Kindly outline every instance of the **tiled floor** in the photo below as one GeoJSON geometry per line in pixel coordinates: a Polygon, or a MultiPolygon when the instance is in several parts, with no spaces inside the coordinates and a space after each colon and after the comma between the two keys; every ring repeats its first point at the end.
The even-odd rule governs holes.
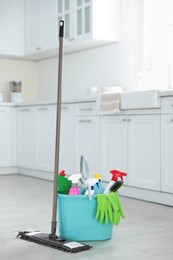
{"type": "Polygon", "coordinates": [[[18,231],[25,230],[39,230],[48,233],[50,232],[50,228],[52,209],[52,192],[53,184],[50,182],[17,175],[9,176],[0,176],[0,259],[7,260],[30,260],[75,259],[86,259],[103,260],[107,259],[124,260],[136,260],[140,259],[161,260],[173,260],[173,208],[169,207],[136,200],[123,197],[120,197],[125,215],[125,219],[121,221],[120,225],[114,228],[112,239],[106,241],[88,242],[88,244],[93,245],[93,249],[75,254],[65,253],[61,251],[39,245],[25,241],[16,238],[18,231]]]}

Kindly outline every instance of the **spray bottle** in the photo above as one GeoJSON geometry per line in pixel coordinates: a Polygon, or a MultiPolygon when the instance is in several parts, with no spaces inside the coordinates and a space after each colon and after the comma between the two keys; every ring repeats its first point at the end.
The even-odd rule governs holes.
{"type": "Polygon", "coordinates": [[[111,170],[110,173],[112,174],[112,178],[111,181],[107,186],[104,192],[104,194],[109,193],[111,188],[114,184],[114,183],[118,181],[118,178],[120,178],[123,183],[123,176],[127,176],[127,175],[126,173],[115,169],[116,170],[111,170]]]}
{"type": "Polygon", "coordinates": [[[94,185],[94,189],[95,193],[94,191],[95,194],[100,194],[104,193],[104,191],[105,189],[101,180],[101,175],[98,173],[96,173],[94,177],[98,179],[98,182],[94,185]]]}
{"type": "Polygon", "coordinates": [[[90,201],[91,199],[92,201],[92,195],[95,193],[94,189],[94,185],[98,182],[98,179],[96,178],[90,178],[84,183],[87,185],[87,189],[85,193],[85,195],[88,195],[90,201]]]}
{"type": "Polygon", "coordinates": [[[71,180],[69,180],[65,177],[66,173],[65,170],[63,170],[59,173],[58,178],[58,193],[63,194],[68,194],[70,189],[72,185],[72,184],[71,180]]]}
{"type": "Polygon", "coordinates": [[[72,187],[70,188],[69,195],[78,195],[82,194],[80,192],[80,190],[78,186],[78,182],[80,178],[81,180],[82,174],[74,174],[72,175],[67,179],[72,181],[72,187]]]}

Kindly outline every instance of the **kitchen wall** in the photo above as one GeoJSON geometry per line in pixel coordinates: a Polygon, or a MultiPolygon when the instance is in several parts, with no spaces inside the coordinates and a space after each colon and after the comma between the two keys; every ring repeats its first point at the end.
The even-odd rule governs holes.
{"type": "MultiPolygon", "coordinates": [[[[100,87],[111,86],[121,86],[126,90],[138,89],[138,74],[142,69],[142,58],[143,52],[142,47],[143,37],[143,25],[142,21],[143,11],[143,0],[121,0],[120,29],[120,40],[119,42],[104,46],[64,55],[63,70],[63,99],[65,99],[85,97],[89,87],[95,85],[100,87]]],[[[58,62],[57,58],[53,58],[37,62],[38,76],[38,95],[37,93],[38,100],[56,100],[57,78],[57,72],[58,62]]]]}
{"type": "Polygon", "coordinates": [[[27,102],[28,101],[33,101],[37,100],[37,62],[19,60],[9,59],[5,59],[1,58],[0,61],[0,90],[3,90],[4,92],[5,97],[5,101],[10,101],[10,97],[9,84],[10,81],[22,81],[22,86],[23,100],[27,102]]]}

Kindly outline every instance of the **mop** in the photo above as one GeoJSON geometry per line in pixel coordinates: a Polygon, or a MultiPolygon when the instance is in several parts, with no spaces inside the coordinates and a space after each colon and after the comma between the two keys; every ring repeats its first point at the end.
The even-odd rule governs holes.
{"type": "Polygon", "coordinates": [[[17,237],[29,241],[46,246],[61,250],[67,252],[75,253],[87,250],[91,248],[92,246],[81,243],[74,241],[70,241],[63,238],[57,236],[56,234],[57,220],[56,222],[57,216],[57,195],[58,197],[57,191],[58,183],[57,172],[59,168],[59,161],[60,139],[60,129],[61,107],[61,97],[62,75],[62,71],[63,49],[63,43],[64,25],[64,21],[60,21],[59,26],[59,55],[58,78],[58,82],[57,103],[57,107],[56,130],[56,137],[55,154],[54,177],[53,201],[52,221],[51,224],[51,232],[50,234],[42,233],[38,231],[30,232],[32,231],[22,231],[18,233],[17,237]]]}

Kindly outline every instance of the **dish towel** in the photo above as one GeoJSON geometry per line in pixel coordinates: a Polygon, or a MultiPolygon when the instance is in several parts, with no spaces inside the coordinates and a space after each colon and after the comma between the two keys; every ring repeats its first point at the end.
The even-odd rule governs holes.
{"type": "Polygon", "coordinates": [[[104,92],[102,93],[97,95],[96,98],[96,105],[98,110],[99,110],[101,114],[114,113],[120,112],[120,93],[110,92],[104,92]]]}

